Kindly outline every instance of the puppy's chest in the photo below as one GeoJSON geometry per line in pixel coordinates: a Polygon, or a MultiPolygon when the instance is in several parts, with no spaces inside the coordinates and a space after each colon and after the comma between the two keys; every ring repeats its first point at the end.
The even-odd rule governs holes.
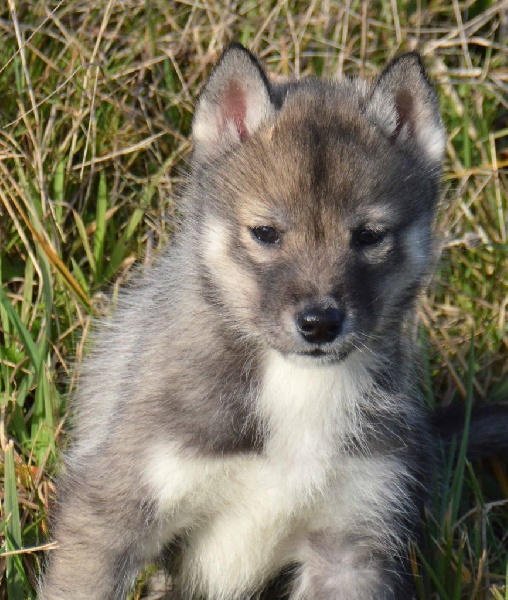
{"type": "Polygon", "coordinates": [[[259,411],[266,426],[265,452],[263,458],[267,468],[280,473],[283,478],[279,485],[287,488],[288,492],[311,497],[314,490],[323,490],[330,478],[335,476],[342,449],[357,427],[355,416],[358,409],[358,399],[368,386],[364,371],[354,362],[330,366],[324,365],[314,366],[311,362],[294,363],[273,352],[267,357],[259,399],[259,411]]]}
{"type": "Polygon", "coordinates": [[[320,504],[334,484],[347,459],[342,454],[348,438],[357,427],[355,416],[358,397],[369,386],[362,369],[348,363],[332,366],[314,366],[310,363],[295,364],[274,353],[267,358],[254,411],[264,425],[264,447],[262,453],[232,457],[185,458],[171,445],[157,447],[156,461],[151,461],[150,480],[162,509],[186,513],[185,523],[195,515],[201,520],[214,519],[217,514],[232,512],[253,516],[260,510],[264,513],[277,513],[281,519],[294,518],[307,514],[310,508],[320,504]]]}

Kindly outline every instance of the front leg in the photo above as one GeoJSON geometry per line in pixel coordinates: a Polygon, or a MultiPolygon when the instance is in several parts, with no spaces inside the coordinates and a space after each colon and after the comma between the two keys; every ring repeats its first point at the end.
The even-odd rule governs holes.
{"type": "Polygon", "coordinates": [[[139,570],[157,554],[158,548],[153,511],[150,506],[142,504],[134,496],[135,485],[114,485],[114,479],[108,471],[102,470],[107,475],[90,478],[90,473],[75,472],[67,476],[60,489],[60,505],[52,532],[58,547],[50,555],[38,596],[39,600],[124,600],[139,570]]]}
{"type": "Polygon", "coordinates": [[[181,560],[179,580],[183,588],[192,594],[211,599],[222,598],[246,598],[255,593],[270,578],[289,562],[289,549],[285,547],[284,540],[288,535],[292,525],[292,516],[286,509],[283,498],[273,490],[258,488],[244,495],[238,505],[231,505],[191,532],[186,540],[186,548],[181,560]]]}
{"type": "Polygon", "coordinates": [[[350,458],[337,477],[334,493],[321,511],[315,515],[309,532],[301,544],[298,560],[301,565],[292,589],[291,600],[411,600],[414,596],[414,584],[409,562],[408,552],[411,542],[418,538],[421,520],[421,508],[424,491],[417,478],[402,457],[376,457],[350,458]]]}
{"type": "Polygon", "coordinates": [[[407,560],[400,556],[393,557],[372,549],[370,539],[359,536],[346,535],[342,532],[320,531],[310,535],[307,541],[306,560],[301,566],[294,582],[290,600],[411,600],[414,596],[414,588],[407,560]]]}

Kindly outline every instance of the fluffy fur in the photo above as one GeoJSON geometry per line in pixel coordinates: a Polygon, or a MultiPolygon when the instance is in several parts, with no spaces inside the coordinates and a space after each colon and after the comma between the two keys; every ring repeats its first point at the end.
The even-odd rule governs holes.
{"type": "Polygon", "coordinates": [[[47,600],[123,599],[140,567],[164,554],[184,598],[238,600],[271,593],[267,586],[281,571],[289,575],[286,593],[292,600],[408,600],[413,593],[407,546],[416,539],[433,445],[430,429],[414,388],[411,348],[404,327],[433,263],[433,227],[444,139],[435,96],[416,53],[393,60],[372,86],[362,81],[304,81],[272,86],[253,55],[236,44],[223,54],[198,102],[193,129],[195,152],[183,209],[183,225],[173,245],[122,300],[114,317],[100,325],[92,353],[85,363],[75,404],[74,440],[60,486],[54,533],[59,548],[51,555],[39,598],[47,600]]]}

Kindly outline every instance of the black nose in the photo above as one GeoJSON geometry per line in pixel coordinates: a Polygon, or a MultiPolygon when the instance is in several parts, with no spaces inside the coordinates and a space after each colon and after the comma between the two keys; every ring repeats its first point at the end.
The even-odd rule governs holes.
{"type": "Polygon", "coordinates": [[[344,317],[342,312],[336,308],[314,308],[305,309],[296,316],[296,323],[299,332],[307,342],[315,344],[320,344],[332,342],[339,334],[341,330],[344,317]]]}

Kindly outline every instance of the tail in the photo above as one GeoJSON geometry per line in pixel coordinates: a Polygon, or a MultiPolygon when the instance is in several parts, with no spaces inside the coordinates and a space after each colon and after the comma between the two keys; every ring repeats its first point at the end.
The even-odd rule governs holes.
{"type": "MultiPolygon", "coordinates": [[[[508,452],[508,403],[492,403],[473,407],[469,425],[467,449],[467,456],[470,460],[508,452]]],[[[435,411],[431,417],[431,423],[438,435],[446,445],[451,446],[454,440],[460,445],[460,441],[465,433],[466,423],[466,412],[463,407],[452,406],[435,411]]]]}

